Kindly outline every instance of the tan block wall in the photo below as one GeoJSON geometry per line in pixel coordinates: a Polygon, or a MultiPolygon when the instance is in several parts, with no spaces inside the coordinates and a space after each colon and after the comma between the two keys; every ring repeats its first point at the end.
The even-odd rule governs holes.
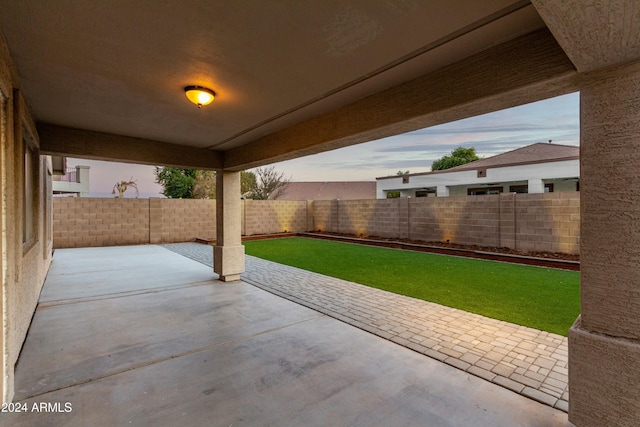
{"type": "Polygon", "coordinates": [[[66,197],[64,198],[54,198],[53,214],[54,218],[54,247],[59,248],[86,247],[142,244],[149,242],[149,199],[76,198],[66,197]]]}
{"type": "Polygon", "coordinates": [[[215,200],[158,199],[74,198],[54,198],[53,209],[53,235],[55,248],[63,248],[167,243],[193,241],[196,237],[215,238],[215,200]]]}
{"type": "Polygon", "coordinates": [[[574,193],[559,193],[519,195],[514,199],[516,224],[515,228],[516,236],[515,249],[526,251],[545,251],[577,254],[580,250],[580,198],[574,193]]]}
{"type": "Polygon", "coordinates": [[[331,229],[326,230],[340,233],[386,237],[408,238],[408,231],[407,212],[409,199],[384,199],[382,200],[356,200],[348,201],[338,200],[332,201],[333,205],[331,211],[332,218],[330,222],[331,229]]]}
{"type": "Polygon", "coordinates": [[[302,201],[284,201],[276,200],[272,201],[250,200],[244,200],[242,207],[243,216],[242,221],[243,235],[269,234],[273,233],[290,232],[303,232],[309,230],[308,215],[310,202],[302,201]]]}
{"type": "Polygon", "coordinates": [[[500,242],[500,220],[499,209],[500,203],[499,196],[471,196],[439,198],[421,198],[413,199],[411,203],[411,238],[417,240],[446,242],[448,240],[453,243],[486,246],[498,246],[500,242]]]}
{"type": "Polygon", "coordinates": [[[149,200],[150,224],[150,236],[149,243],[169,243],[191,241],[197,237],[208,238],[216,238],[216,201],[200,199],[167,199],[153,198],[149,200]]]}
{"type": "Polygon", "coordinates": [[[334,226],[333,222],[335,217],[334,211],[336,206],[336,201],[328,200],[312,201],[312,208],[310,211],[312,227],[310,231],[334,231],[334,226]]]}
{"type": "Polygon", "coordinates": [[[496,247],[504,247],[525,251],[540,251],[578,254],[580,242],[580,193],[548,193],[544,194],[509,194],[481,196],[343,201],[313,201],[313,229],[339,233],[444,242],[448,240],[452,243],[496,247]]]}
{"type": "MultiPolygon", "coordinates": [[[[506,247],[518,250],[579,253],[580,228],[579,193],[551,193],[547,194],[506,194],[502,195],[436,198],[411,198],[376,200],[290,201],[267,201],[245,200],[242,205],[242,235],[250,235],[312,231],[318,230],[349,234],[429,241],[496,247],[506,247]]],[[[215,200],[55,198],[54,207],[54,239],[56,248],[176,242],[191,241],[198,237],[215,238],[215,200]]]]}

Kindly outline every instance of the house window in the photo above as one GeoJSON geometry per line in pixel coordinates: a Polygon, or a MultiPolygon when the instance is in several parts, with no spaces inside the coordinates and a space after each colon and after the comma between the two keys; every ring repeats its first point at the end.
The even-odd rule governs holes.
{"type": "Polygon", "coordinates": [[[526,184],[522,185],[513,185],[509,187],[509,192],[515,193],[524,194],[528,193],[528,185],[526,184]]]}
{"type": "Polygon", "coordinates": [[[410,177],[408,176],[403,176],[402,179],[402,183],[404,184],[408,184],[410,181],[410,177]]]}
{"type": "Polygon", "coordinates": [[[468,189],[468,195],[484,195],[499,194],[503,192],[503,187],[499,187],[497,186],[495,187],[471,188],[468,189]]]}
{"type": "Polygon", "coordinates": [[[386,198],[388,199],[395,198],[399,198],[400,196],[400,192],[398,191],[387,191],[386,194],[386,198]]]}
{"type": "MultiPolygon", "coordinates": [[[[527,194],[528,192],[528,185],[524,184],[526,185],[513,185],[509,187],[509,191],[515,193],[523,194],[527,194]]],[[[544,192],[546,193],[550,193],[554,192],[554,186],[552,183],[548,183],[544,185],[544,192]]]]}
{"type": "Polygon", "coordinates": [[[436,197],[436,190],[434,189],[426,189],[424,190],[418,190],[415,192],[415,196],[416,198],[421,197],[436,197]]]}
{"type": "Polygon", "coordinates": [[[36,224],[38,203],[36,187],[38,180],[38,156],[36,151],[25,136],[23,139],[24,165],[23,176],[23,242],[26,246],[35,240],[37,227],[36,224]]]}

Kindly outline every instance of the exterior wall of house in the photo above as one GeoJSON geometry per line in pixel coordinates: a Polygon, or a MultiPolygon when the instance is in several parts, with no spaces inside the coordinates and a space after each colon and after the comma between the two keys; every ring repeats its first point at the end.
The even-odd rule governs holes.
{"type": "Polygon", "coordinates": [[[0,38],[0,208],[2,230],[0,245],[1,298],[0,311],[3,322],[0,338],[0,346],[2,353],[2,402],[10,402],[14,394],[14,369],[32,317],[47,272],[52,258],[53,236],[51,230],[51,181],[52,167],[50,158],[38,156],[39,139],[33,121],[18,89],[19,85],[13,73],[10,57],[4,41],[0,38]],[[25,151],[30,158],[25,160],[25,151]]]}
{"type": "Polygon", "coordinates": [[[53,182],[53,189],[54,193],[67,193],[76,194],[80,197],[89,197],[90,191],[90,166],[75,166],[75,180],[73,181],[64,180],[63,177],[54,177],[53,182]]]}
{"type": "MultiPolygon", "coordinates": [[[[467,195],[468,188],[503,186],[503,192],[509,192],[509,185],[528,184],[534,182],[554,183],[554,191],[576,191],[575,181],[568,181],[580,177],[579,166],[579,160],[563,161],[491,168],[487,169],[485,177],[478,177],[477,170],[442,172],[389,177],[377,179],[376,198],[381,199],[386,198],[387,191],[399,191],[402,197],[415,197],[416,191],[427,188],[438,189],[438,197],[445,196],[458,196],[467,195]],[[448,188],[448,192],[440,190],[444,187],[448,188]]],[[[530,185],[529,193],[538,192],[530,185]]]]}

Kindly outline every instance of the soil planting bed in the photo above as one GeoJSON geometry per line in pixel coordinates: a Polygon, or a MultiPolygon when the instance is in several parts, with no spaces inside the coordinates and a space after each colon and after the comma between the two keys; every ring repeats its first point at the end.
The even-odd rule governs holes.
{"type": "Polygon", "coordinates": [[[374,236],[359,236],[325,232],[317,233],[298,233],[299,236],[349,242],[384,247],[402,249],[467,257],[530,265],[564,269],[576,271],[580,271],[579,255],[544,252],[523,252],[505,248],[464,245],[440,242],[428,242],[405,239],[391,239],[374,236]]]}

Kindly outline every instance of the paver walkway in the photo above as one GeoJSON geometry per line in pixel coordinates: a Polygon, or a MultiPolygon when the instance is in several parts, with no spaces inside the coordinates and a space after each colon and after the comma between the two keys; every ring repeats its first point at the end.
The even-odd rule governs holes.
{"type": "MultiPolygon", "coordinates": [[[[246,255],[246,271],[242,276],[243,281],[352,325],[548,405],[564,411],[568,411],[568,355],[567,338],[554,334],[493,319],[456,309],[287,266],[246,255]]],[[[164,244],[163,247],[209,266],[213,266],[213,252],[211,246],[195,243],[164,244]]]]}

